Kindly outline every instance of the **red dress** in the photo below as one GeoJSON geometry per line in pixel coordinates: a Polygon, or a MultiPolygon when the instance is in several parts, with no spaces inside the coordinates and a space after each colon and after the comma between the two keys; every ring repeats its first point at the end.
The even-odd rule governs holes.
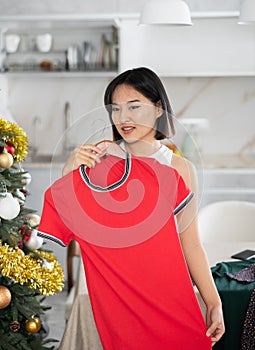
{"type": "Polygon", "coordinates": [[[192,194],[176,170],[151,158],[128,156],[126,160],[109,156],[92,170],[88,170],[83,166],[57,181],[46,191],[43,211],[38,235],[54,240],[67,246],[72,238],[79,242],[85,269],[90,298],[95,320],[104,349],[109,350],[170,350],[204,350],[211,349],[211,339],[205,336],[206,328],[194,291],[182,251],[176,227],[175,215],[192,199],[192,194]]]}

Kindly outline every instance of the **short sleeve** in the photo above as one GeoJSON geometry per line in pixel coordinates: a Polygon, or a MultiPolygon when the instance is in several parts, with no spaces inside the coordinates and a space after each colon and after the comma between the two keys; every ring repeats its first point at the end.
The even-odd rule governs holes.
{"type": "Polygon", "coordinates": [[[54,200],[52,193],[52,188],[50,188],[45,192],[44,201],[42,214],[38,230],[38,235],[44,238],[49,239],[63,246],[67,246],[74,237],[72,233],[68,228],[64,222],[63,218],[61,216],[59,208],[63,207],[63,204],[60,202],[64,200],[60,196],[60,193],[58,197],[54,196],[54,200]]]}
{"type": "Polygon", "coordinates": [[[189,204],[192,199],[194,195],[194,194],[187,185],[181,175],[177,174],[177,180],[178,184],[177,185],[177,198],[175,207],[174,211],[174,215],[176,215],[180,212],[189,204]]]}

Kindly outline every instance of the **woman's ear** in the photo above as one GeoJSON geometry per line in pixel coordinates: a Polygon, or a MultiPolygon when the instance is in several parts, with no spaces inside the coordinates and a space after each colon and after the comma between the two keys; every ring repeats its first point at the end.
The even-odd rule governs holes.
{"type": "Polygon", "coordinates": [[[162,107],[162,103],[160,99],[156,104],[155,107],[156,105],[156,110],[157,118],[159,118],[163,113],[162,107]]]}

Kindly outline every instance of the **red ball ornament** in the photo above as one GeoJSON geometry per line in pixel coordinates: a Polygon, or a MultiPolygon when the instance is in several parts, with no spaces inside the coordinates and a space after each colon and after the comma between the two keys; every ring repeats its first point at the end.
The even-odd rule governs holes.
{"type": "Polygon", "coordinates": [[[32,233],[33,229],[32,229],[26,225],[24,223],[19,229],[19,231],[22,236],[23,241],[25,242],[29,241],[30,238],[32,233]]]}
{"type": "Polygon", "coordinates": [[[19,229],[19,231],[21,234],[21,235],[25,234],[26,228],[27,226],[23,224],[19,229]]]}
{"type": "Polygon", "coordinates": [[[27,189],[23,188],[19,190],[21,191],[19,192],[22,192],[26,198],[29,194],[29,191],[27,189]]]}
{"type": "Polygon", "coordinates": [[[5,148],[6,150],[9,154],[14,155],[15,151],[15,148],[12,143],[8,142],[6,142],[7,147],[6,145],[5,148]]]}
{"type": "Polygon", "coordinates": [[[24,242],[28,242],[29,241],[33,230],[28,228],[23,236],[23,240],[24,242]]]}

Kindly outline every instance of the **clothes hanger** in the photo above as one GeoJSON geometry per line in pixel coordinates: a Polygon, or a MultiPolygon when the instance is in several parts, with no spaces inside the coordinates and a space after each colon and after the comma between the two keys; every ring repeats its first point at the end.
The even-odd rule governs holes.
{"type": "Polygon", "coordinates": [[[108,154],[109,155],[115,156],[124,159],[126,159],[126,152],[116,143],[112,141],[108,140],[104,140],[99,142],[95,145],[101,150],[105,152],[103,156],[108,154]]]}

